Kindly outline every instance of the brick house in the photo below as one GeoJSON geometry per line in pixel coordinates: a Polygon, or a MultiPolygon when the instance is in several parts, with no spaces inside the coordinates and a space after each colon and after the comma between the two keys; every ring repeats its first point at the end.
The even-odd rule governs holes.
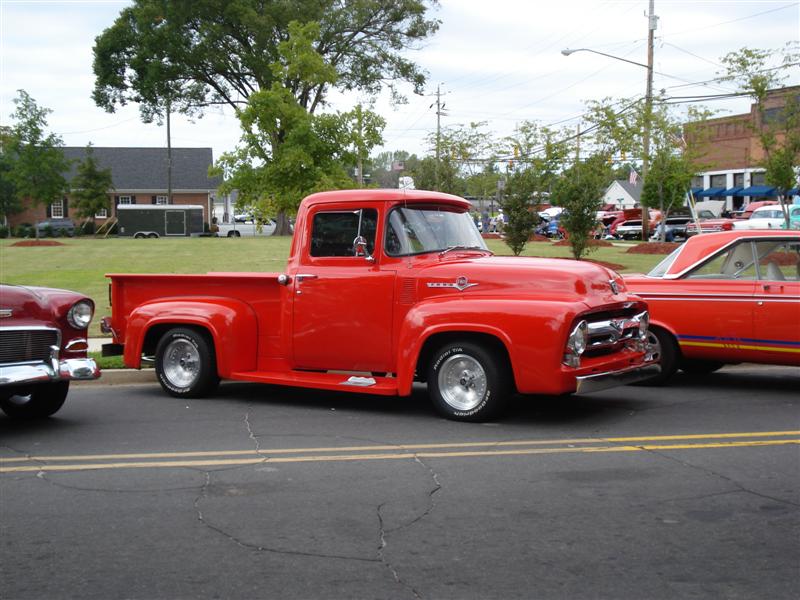
{"type": "MultiPolygon", "coordinates": [[[[115,189],[109,191],[109,209],[95,215],[98,226],[117,214],[117,206],[123,204],[168,204],[168,188],[167,149],[162,148],[93,147],[93,153],[100,169],[110,168],[115,189]]],[[[203,205],[203,220],[208,222],[219,179],[208,177],[208,169],[213,163],[212,148],[172,148],[172,205],[203,205]]],[[[34,206],[27,201],[22,212],[8,216],[8,224],[13,227],[23,223],[36,223],[48,218],[70,218],[77,222],[85,220],[78,217],[70,207],[71,199],[68,193],[61,199],[48,205],[34,206]]],[[[77,173],[77,165],[85,159],[86,151],[85,147],[63,147],[63,153],[71,163],[70,171],[64,175],[69,183],[77,173]]]]}
{"type": "MultiPolygon", "coordinates": [[[[755,200],[775,199],[777,195],[775,188],[766,184],[764,169],[758,165],[765,157],[757,132],[760,127],[761,116],[755,103],[748,113],[707,120],[698,137],[688,136],[688,143],[701,154],[700,160],[705,170],[697,174],[692,184],[695,196],[700,200],[711,199],[725,201],[725,209],[737,210],[755,200]]],[[[766,119],[779,118],[788,98],[792,95],[800,101],[800,85],[769,91],[763,107],[766,119]]],[[[778,143],[783,143],[784,134],[777,134],[778,143]]],[[[790,193],[798,194],[796,186],[790,193]]]]}

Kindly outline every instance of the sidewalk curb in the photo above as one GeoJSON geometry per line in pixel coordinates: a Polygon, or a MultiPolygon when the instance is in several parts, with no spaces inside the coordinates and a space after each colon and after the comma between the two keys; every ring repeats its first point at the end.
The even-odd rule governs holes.
{"type": "Polygon", "coordinates": [[[114,369],[102,370],[101,377],[95,380],[72,380],[72,385],[88,386],[105,385],[111,386],[118,385],[128,385],[157,383],[157,379],[153,368],[143,369],[144,370],[130,369],[114,369]]]}

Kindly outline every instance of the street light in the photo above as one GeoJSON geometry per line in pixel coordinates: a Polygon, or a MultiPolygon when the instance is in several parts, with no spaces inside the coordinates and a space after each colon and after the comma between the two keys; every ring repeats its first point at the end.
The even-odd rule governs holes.
{"type": "MultiPolygon", "coordinates": [[[[650,148],[650,132],[652,116],[652,93],[653,71],[653,40],[658,18],[654,14],[654,0],[650,0],[649,5],[648,24],[648,63],[645,64],[586,48],[574,49],[565,49],[560,52],[566,57],[575,52],[584,51],[593,53],[624,62],[636,65],[647,69],[647,79],[645,101],[645,109],[643,133],[642,184],[647,178],[649,163],[648,159],[650,148]]],[[[647,242],[649,216],[648,211],[642,208],[642,240],[647,242]]]]}
{"type": "Polygon", "coordinates": [[[561,51],[562,55],[568,56],[574,53],[583,51],[592,53],[608,57],[613,59],[622,61],[626,62],[649,69],[648,65],[612,55],[587,48],[569,49],[568,48],[561,51]]]}

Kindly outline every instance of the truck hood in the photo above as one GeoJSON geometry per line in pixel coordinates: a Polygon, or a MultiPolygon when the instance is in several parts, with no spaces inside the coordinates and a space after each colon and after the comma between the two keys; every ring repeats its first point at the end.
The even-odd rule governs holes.
{"type": "Polygon", "coordinates": [[[600,302],[618,302],[623,300],[626,287],[622,277],[613,270],[591,262],[566,259],[550,259],[523,257],[501,257],[486,256],[478,258],[443,258],[437,263],[428,265],[417,272],[418,282],[418,297],[425,298],[462,293],[463,297],[489,294],[495,297],[507,295],[517,298],[526,296],[557,301],[581,301],[593,304],[600,302]]]}

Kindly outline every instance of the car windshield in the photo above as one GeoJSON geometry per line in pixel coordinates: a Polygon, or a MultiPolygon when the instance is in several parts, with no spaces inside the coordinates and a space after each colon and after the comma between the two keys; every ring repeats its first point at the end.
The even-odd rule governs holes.
{"type": "Polygon", "coordinates": [[[649,277],[662,278],[673,263],[684,246],[680,246],[671,253],[654,267],[647,275],[649,277]]]}
{"type": "Polygon", "coordinates": [[[402,256],[434,252],[440,252],[452,249],[472,249],[489,252],[473,220],[468,213],[449,210],[444,207],[422,207],[402,207],[394,209],[389,216],[385,244],[386,253],[391,256],[402,256]]]}

